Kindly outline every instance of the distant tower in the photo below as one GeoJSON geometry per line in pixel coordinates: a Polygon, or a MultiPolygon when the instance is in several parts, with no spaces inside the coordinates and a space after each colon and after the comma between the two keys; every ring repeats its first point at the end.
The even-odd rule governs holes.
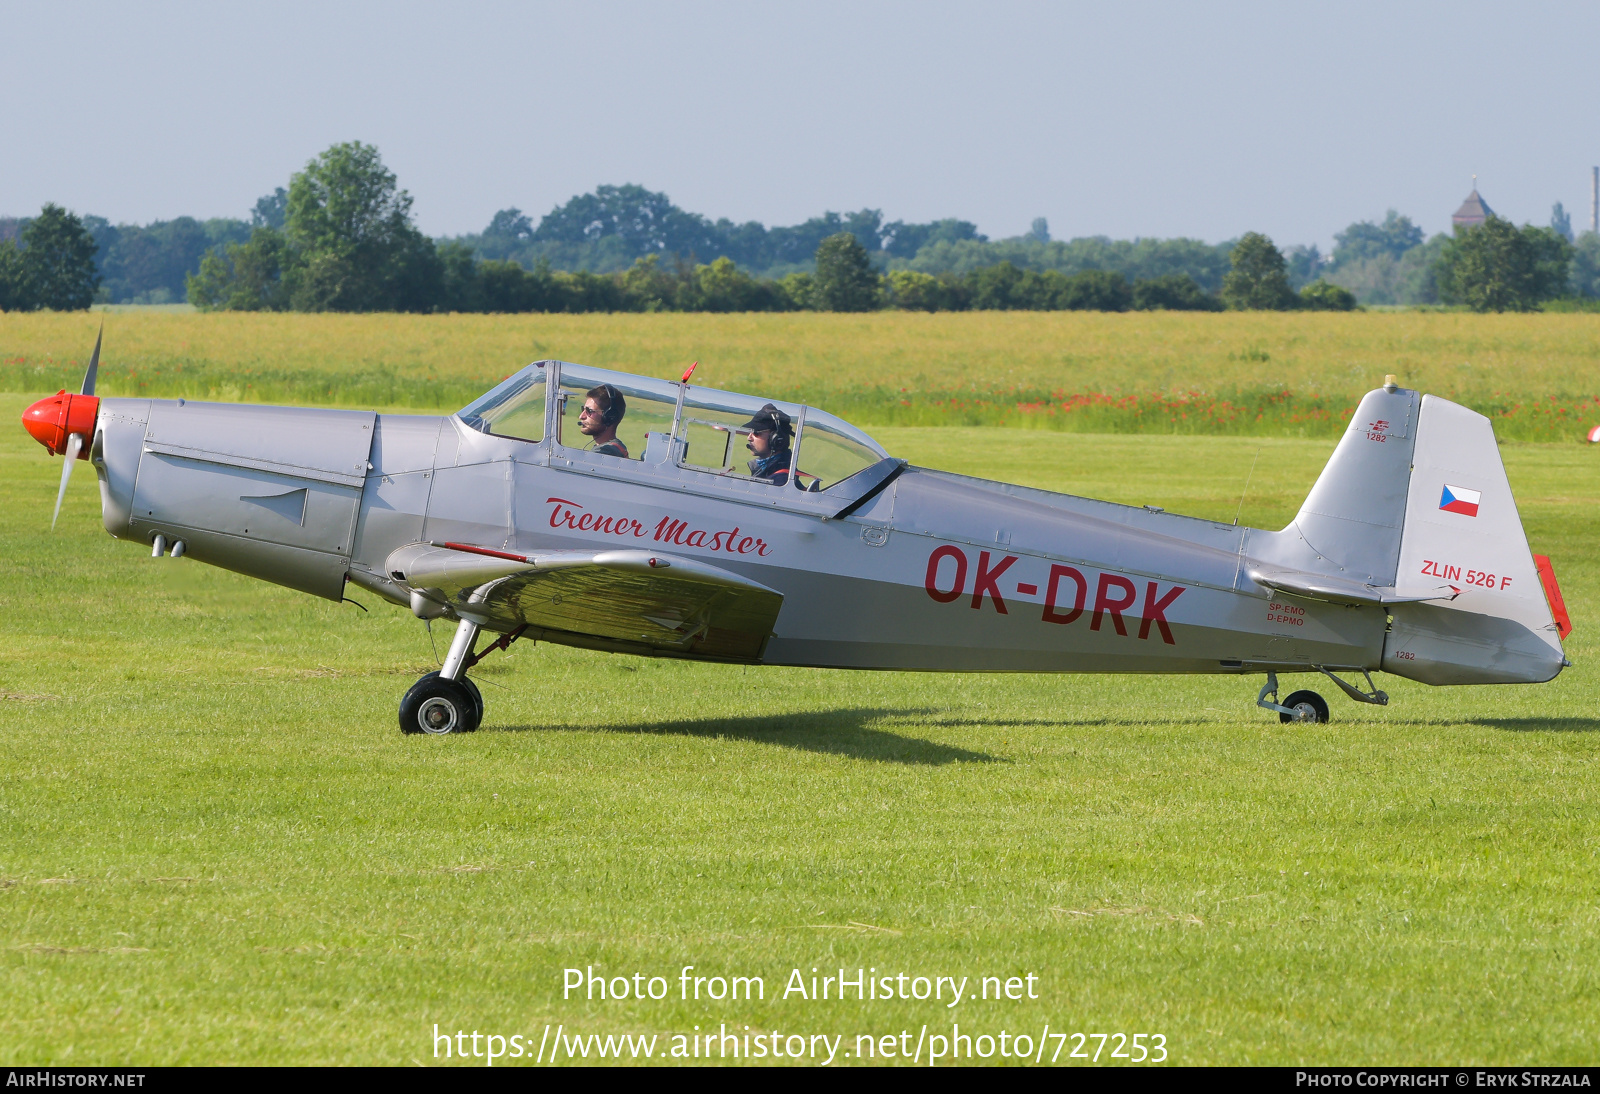
{"type": "Polygon", "coordinates": [[[1600,233],[1600,166],[1592,167],[1591,227],[1591,232],[1600,233]]]}
{"type": "Polygon", "coordinates": [[[1494,212],[1480,196],[1476,187],[1476,175],[1473,174],[1473,189],[1452,217],[1452,224],[1457,228],[1470,227],[1482,225],[1494,212]]]}

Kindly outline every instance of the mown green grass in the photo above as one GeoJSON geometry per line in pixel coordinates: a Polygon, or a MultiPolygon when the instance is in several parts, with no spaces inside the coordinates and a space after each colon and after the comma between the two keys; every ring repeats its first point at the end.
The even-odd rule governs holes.
{"type": "MultiPolygon", "coordinates": [[[[89,469],[80,466],[56,534],[47,531],[59,467],[17,427],[0,428],[0,670],[0,1040],[8,1064],[433,1062],[432,1027],[535,1036],[548,1021],[584,1032],[692,1032],[692,1026],[856,1035],[961,1024],[963,1033],[1069,1030],[1164,1033],[1173,1063],[1591,1063],[1600,1022],[1600,726],[1592,661],[1600,584],[1593,452],[1570,445],[1508,445],[1503,449],[1535,548],[1553,554],[1578,628],[1567,648],[1576,665],[1549,686],[1441,690],[1384,678],[1395,702],[1382,710],[1334,699],[1331,726],[1287,727],[1252,706],[1257,679],[914,675],[697,666],[523,645],[481,666],[490,715],[475,736],[403,738],[394,726],[397,697],[435,658],[421,624],[394,608],[335,606],[187,562],[155,561],[103,534],[89,469]],[[1038,1001],[939,1004],[774,1001],[790,970],[846,966],[920,975],[1039,975],[1038,1001]],[[591,1003],[560,998],[564,967],[675,977],[688,963],[704,974],[765,976],[767,1003],[591,1003]]],[[[1275,527],[1290,517],[1332,447],[1321,441],[1032,434],[949,428],[879,431],[890,450],[928,464],[1231,520],[1258,448],[1243,520],[1275,527]]],[[[14,421],[27,399],[0,396],[0,422],[14,421]]]]}

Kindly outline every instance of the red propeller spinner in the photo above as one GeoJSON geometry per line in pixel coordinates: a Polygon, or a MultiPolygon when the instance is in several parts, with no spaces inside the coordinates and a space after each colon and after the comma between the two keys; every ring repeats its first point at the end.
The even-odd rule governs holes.
{"type": "MultiPolygon", "coordinates": [[[[87,439],[93,437],[100,398],[92,395],[74,395],[62,390],[55,395],[39,400],[23,413],[22,422],[27,431],[54,455],[61,455],[67,451],[69,435],[76,433],[87,439]]],[[[76,454],[78,458],[87,460],[89,456],[88,445],[80,445],[76,454]]]]}
{"type": "Polygon", "coordinates": [[[52,453],[64,455],[61,481],[52,523],[53,530],[65,496],[75,458],[88,459],[100,401],[94,394],[103,332],[102,324],[83,383],[81,393],[74,395],[62,390],[55,395],[38,401],[23,414],[23,424],[30,434],[52,453]]]}

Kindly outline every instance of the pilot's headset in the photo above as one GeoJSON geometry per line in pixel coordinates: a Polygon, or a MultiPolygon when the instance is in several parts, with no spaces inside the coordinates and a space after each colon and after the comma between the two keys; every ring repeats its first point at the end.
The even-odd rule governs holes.
{"type": "Polygon", "coordinates": [[[787,416],[769,403],[767,407],[763,408],[772,424],[771,429],[773,435],[770,443],[773,454],[780,454],[789,451],[793,437],[793,427],[787,416]]]}
{"type": "Polygon", "coordinates": [[[602,414],[602,424],[608,427],[613,427],[619,424],[626,412],[626,403],[620,391],[612,385],[608,383],[600,386],[600,390],[605,394],[607,401],[606,407],[602,414]]]}

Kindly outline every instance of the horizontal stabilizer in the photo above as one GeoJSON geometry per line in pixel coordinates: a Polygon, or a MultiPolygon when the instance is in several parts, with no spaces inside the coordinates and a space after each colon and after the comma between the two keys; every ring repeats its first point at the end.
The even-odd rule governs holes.
{"type": "Polygon", "coordinates": [[[1336,603],[1371,604],[1387,604],[1453,600],[1462,590],[1450,585],[1402,590],[1391,587],[1379,587],[1344,578],[1287,571],[1267,571],[1252,569],[1245,575],[1258,584],[1293,595],[1336,603]]]}

